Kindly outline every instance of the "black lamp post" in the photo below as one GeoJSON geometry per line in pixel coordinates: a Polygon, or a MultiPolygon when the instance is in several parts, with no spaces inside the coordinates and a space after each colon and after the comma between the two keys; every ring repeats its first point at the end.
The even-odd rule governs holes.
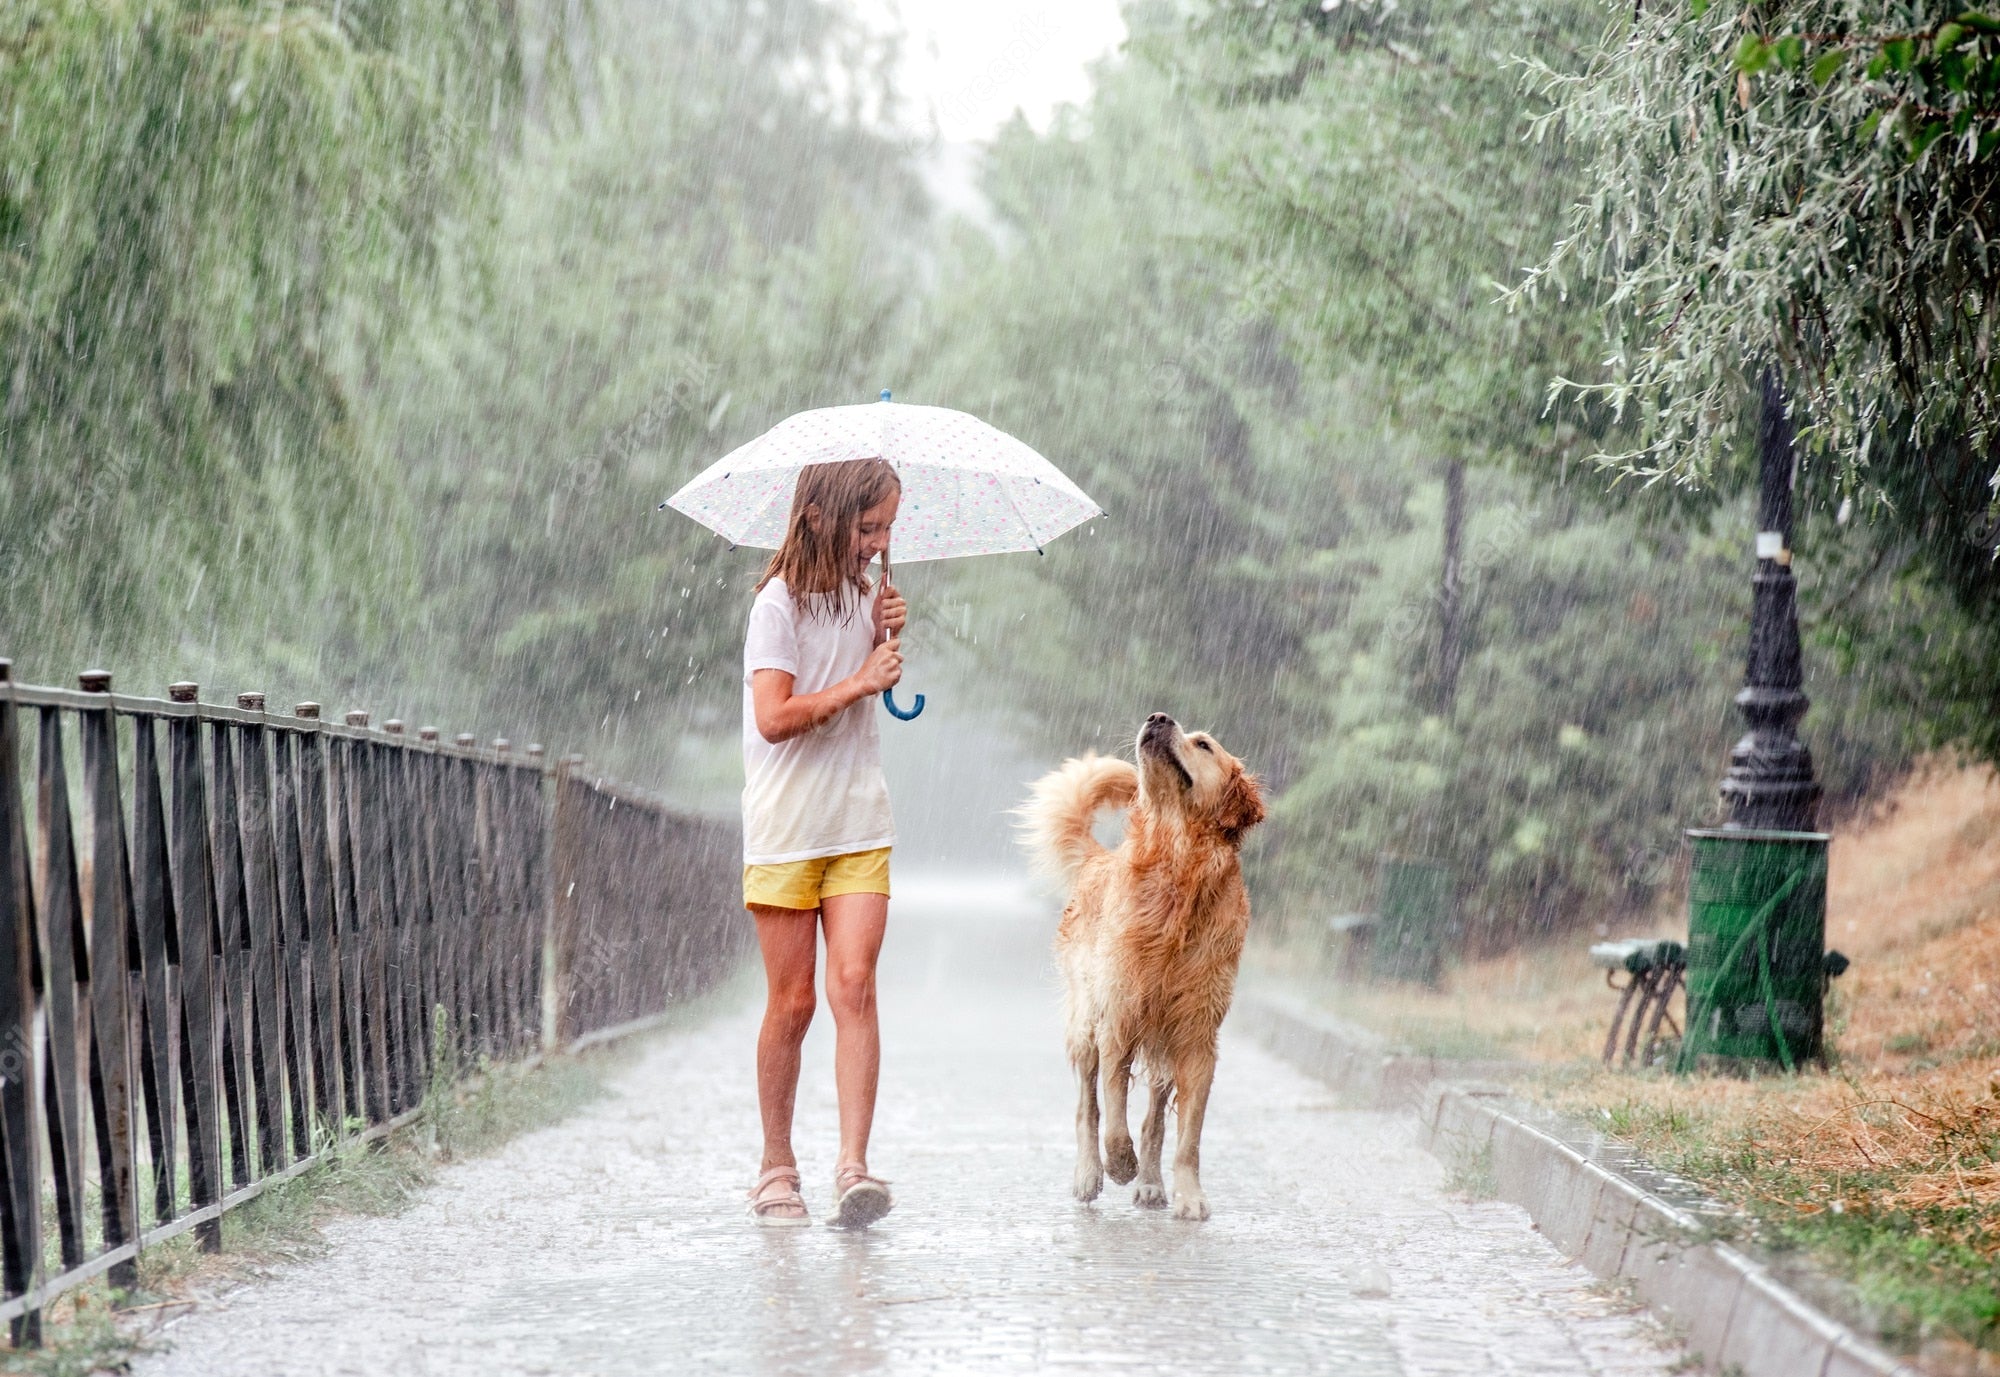
{"type": "Polygon", "coordinates": [[[1732,751],[1732,765],[1719,789],[1730,810],[1723,828],[1691,830],[1690,921],[1687,957],[1687,1025],[1676,1069],[1687,1072],[1711,1060],[1721,1064],[1780,1064],[1788,1071],[1823,1057],[1823,999],[1827,977],[1846,963],[1825,953],[1824,926],[1828,836],[1815,830],[1821,787],[1797,727],[1807,710],[1791,553],[1794,434],[1775,370],[1767,368],[1761,378],[1760,468],[1761,486],[1752,626],[1744,686],[1734,699],[1750,728],[1732,751]]]}
{"type": "Polygon", "coordinates": [[[1822,790],[1815,777],[1811,754],[1795,730],[1811,704],[1802,690],[1802,663],[1791,549],[1793,522],[1794,432],[1775,370],[1767,368],[1762,375],[1762,412],[1759,433],[1761,491],[1750,646],[1744,685],[1734,700],[1750,728],[1732,750],[1732,765],[1719,789],[1729,808],[1727,828],[1811,832],[1814,828],[1822,790]]]}

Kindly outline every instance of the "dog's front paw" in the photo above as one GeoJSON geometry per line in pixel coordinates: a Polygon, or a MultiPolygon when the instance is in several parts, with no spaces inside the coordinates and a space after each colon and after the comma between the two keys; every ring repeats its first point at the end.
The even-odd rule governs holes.
{"type": "Polygon", "coordinates": [[[1076,1199],[1083,1203],[1090,1203],[1098,1197],[1102,1190],[1103,1174],[1097,1163],[1092,1162],[1079,1162],[1073,1178],[1073,1192],[1076,1199]]]}
{"type": "Polygon", "coordinates": [[[1107,1140],[1104,1149],[1104,1170],[1112,1181],[1121,1185],[1132,1181],[1137,1174],[1138,1162],[1134,1146],[1130,1138],[1107,1140]]]}
{"type": "Polygon", "coordinates": [[[1134,1204],[1142,1208],[1151,1209],[1164,1209],[1168,1203],[1168,1196],[1163,1184],[1156,1182],[1143,1182],[1136,1187],[1134,1194],[1134,1204]]]}
{"type": "Polygon", "coordinates": [[[1204,1221],[1210,1218],[1210,1210],[1204,1195],[1198,1191],[1182,1193],[1174,1202],[1174,1218],[1197,1221],[1204,1221]]]}

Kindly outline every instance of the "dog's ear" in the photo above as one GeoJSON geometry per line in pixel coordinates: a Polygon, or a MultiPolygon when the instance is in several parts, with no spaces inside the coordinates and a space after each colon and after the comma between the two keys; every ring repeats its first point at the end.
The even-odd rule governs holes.
{"type": "Polygon", "coordinates": [[[1217,817],[1218,825],[1233,841],[1264,820],[1266,811],[1258,781],[1255,776],[1238,768],[1225,789],[1217,817]]]}

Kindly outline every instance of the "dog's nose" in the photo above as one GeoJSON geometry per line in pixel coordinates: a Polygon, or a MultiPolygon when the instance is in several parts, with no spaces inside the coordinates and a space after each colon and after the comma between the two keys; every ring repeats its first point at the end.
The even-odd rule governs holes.
{"type": "Polygon", "coordinates": [[[1155,725],[1169,722],[1172,720],[1169,715],[1163,712],[1155,712],[1150,715],[1147,720],[1149,725],[1155,725]]]}

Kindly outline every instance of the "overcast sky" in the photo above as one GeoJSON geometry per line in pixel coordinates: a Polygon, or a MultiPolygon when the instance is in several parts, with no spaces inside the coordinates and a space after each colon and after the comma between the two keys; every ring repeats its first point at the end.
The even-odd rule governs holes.
{"type": "Polygon", "coordinates": [[[857,0],[857,9],[869,24],[906,34],[903,65],[904,123],[928,128],[932,112],[947,141],[985,140],[1019,108],[1036,128],[1045,129],[1056,105],[1082,102],[1090,92],[1087,65],[1115,50],[1127,35],[1116,0],[857,0]]]}

